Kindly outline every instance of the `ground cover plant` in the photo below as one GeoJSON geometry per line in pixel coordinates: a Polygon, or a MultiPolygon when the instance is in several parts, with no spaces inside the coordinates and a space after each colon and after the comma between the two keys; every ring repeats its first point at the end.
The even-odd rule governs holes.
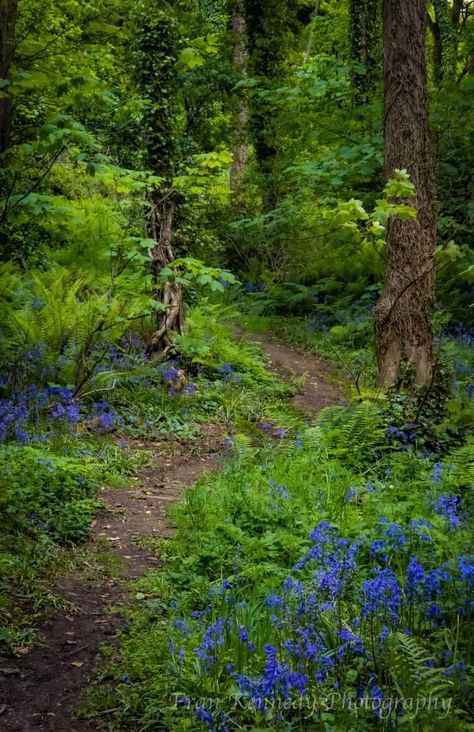
{"type": "Polygon", "coordinates": [[[443,729],[447,718],[454,729],[468,729],[472,690],[470,685],[473,570],[470,546],[472,516],[472,465],[468,448],[457,448],[440,461],[411,445],[393,444],[380,410],[366,402],[349,409],[331,408],[322,412],[315,425],[256,450],[236,438],[233,442],[234,459],[217,478],[201,480],[174,512],[178,533],[165,550],[165,571],[147,577],[139,584],[142,599],[131,615],[132,624],[121,650],[121,661],[112,674],[123,679],[106,703],[123,709],[116,729],[129,726],[214,729],[263,728],[286,729],[369,729],[386,728],[443,729]]]}
{"type": "Polygon", "coordinates": [[[473,169],[474,5],[470,0],[170,0],[0,0],[0,660],[19,683],[0,710],[7,731],[19,706],[32,709],[32,719],[73,728],[81,713],[98,729],[125,730],[418,730],[472,730],[473,607],[474,241],[473,169]],[[56,671],[27,667],[35,648],[51,645],[41,623],[74,606],[59,586],[83,573],[102,599],[100,553],[124,567],[118,583],[122,634],[95,669],[69,657],[67,639],[57,661],[65,675],[55,698],[41,701],[38,684],[56,671]],[[124,537],[100,534],[97,525],[115,526],[116,509],[147,517],[148,535],[134,527],[118,553],[112,549],[124,537]],[[193,464],[188,476],[166,483],[183,460],[193,464]],[[61,720],[48,717],[49,705],[66,710],[61,720]],[[83,672],[84,690],[70,681],[83,672]],[[201,476],[181,497],[177,491],[201,476]]]}

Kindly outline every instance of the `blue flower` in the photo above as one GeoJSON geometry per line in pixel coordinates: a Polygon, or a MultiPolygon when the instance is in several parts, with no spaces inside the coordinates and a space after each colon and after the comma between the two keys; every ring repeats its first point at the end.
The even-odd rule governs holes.
{"type": "Polygon", "coordinates": [[[450,528],[453,530],[457,529],[461,523],[461,519],[458,513],[458,504],[459,500],[457,496],[450,494],[452,495],[440,495],[433,505],[434,510],[448,521],[450,528]]]}
{"type": "Polygon", "coordinates": [[[425,520],[421,519],[419,520],[412,520],[410,524],[410,528],[415,532],[422,541],[428,542],[432,541],[431,536],[422,529],[431,529],[431,524],[425,520]]]}
{"type": "Polygon", "coordinates": [[[289,498],[289,493],[287,487],[282,484],[277,483],[273,478],[269,480],[270,487],[270,491],[277,494],[277,495],[285,500],[289,498]]]}
{"type": "Polygon", "coordinates": [[[195,712],[195,716],[196,720],[207,723],[213,726],[213,717],[212,713],[204,709],[204,707],[198,707],[195,712]]]}
{"type": "Polygon", "coordinates": [[[362,617],[366,617],[371,614],[377,615],[383,618],[388,617],[391,622],[397,622],[401,606],[402,594],[398,581],[394,573],[388,567],[381,570],[377,569],[373,578],[367,580],[362,583],[362,596],[363,604],[361,614],[362,617]]]}
{"type": "Polygon", "coordinates": [[[397,547],[399,548],[407,544],[407,539],[400,525],[394,522],[392,522],[387,525],[386,531],[386,535],[390,540],[393,547],[397,547]]]}
{"type": "Polygon", "coordinates": [[[186,621],[181,619],[177,619],[173,621],[173,626],[184,634],[189,634],[190,630],[191,630],[190,627],[186,621]]]}
{"type": "Polygon", "coordinates": [[[242,626],[239,630],[238,636],[239,634],[239,640],[244,643],[247,643],[248,641],[248,633],[246,629],[242,626]]]}
{"type": "Polygon", "coordinates": [[[285,604],[283,599],[278,595],[269,595],[265,600],[265,605],[269,608],[276,608],[280,607],[280,608],[284,607],[285,604]]]}
{"type": "Polygon", "coordinates": [[[458,565],[460,574],[463,581],[470,587],[474,587],[474,565],[473,561],[468,559],[467,557],[461,556],[458,561],[458,565]]]}
{"type": "Polygon", "coordinates": [[[407,569],[406,582],[407,595],[411,601],[415,598],[419,591],[422,583],[425,577],[425,573],[424,569],[418,560],[416,556],[412,555],[410,558],[409,564],[407,569]]]}
{"type": "Polygon", "coordinates": [[[357,492],[355,487],[351,486],[347,491],[344,498],[344,502],[347,503],[351,502],[354,498],[356,496],[357,492]]]}
{"type": "Polygon", "coordinates": [[[374,556],[384,551],[385,547],[384,541],[380,540],[376,540],[374,541],[373,541],[370,547],[370,553],[373,557],[374,556]]]}
{"type": "Polygon", "coordinates": [[[427,573],[424,585],[424,593],[426,599],[432,599],[433,595],[435,596],[439,595],[441,588],[441,583],[449,581],[450,577],[449,573],[444,569],[438,568],[427,573]]]}
{"type": "Polygon", "coordinates": [[[173,366],[171,366],[166,368],[162,371],[163,379],[167,382],[172,382],[177,381],[180,377],[180,373],[178,369],[173,366]]]}

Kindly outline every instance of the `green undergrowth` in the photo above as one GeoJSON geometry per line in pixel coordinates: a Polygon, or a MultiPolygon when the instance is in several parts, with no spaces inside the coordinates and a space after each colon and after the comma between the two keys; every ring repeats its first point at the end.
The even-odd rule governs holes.
{"type": "Polygon", "coordinates": [[[137,480],[153,459],[149,447],[169,451],[176,437],[187,441],[189,451],[206,450],[205,424],[220,424],[223,442],[212,449],[227,451],[236,432],[256,444],[263,439],[261,424],[270,424],[275,433],[282,427],[295,431],[302,419],[287,401],[293,390],[279,383],[267,370],[257,348],[233,337],[229,328],[221,322],[216,307],[209,304],[189,310],[187,335],[179,340],[179,350],[172,361],[154,366],[145,358],[143,342],[136,336],[102,347],[103,357],[83,392],[74,397],[74,387],[45,380],[44,373],[55,373],[54,360],[46,366],[43,353],[26,363],[30,372],[0,384],[0,473],[2,484],[0,495],[0,517],[2,532],[0,539],[0,650],[13,654],[30,643],[38,609],[58,601],[43,587],[47,578],[70,567],[89,533],[91,522],[99,505],[97,494],[100,485],[123,486],[137,480]]]}
{"type": "Polygon", "coordinates": [[[231,458],[220,474],[203,477],[172,512],[177,534],[169,541],[156,542],[153,548],[164,564],[162,570],[147,574],[136,586],[136,604],[128,612],[128,630],[123,634],[119,658],[112,653],[91,707],[117,711],[107,730],[205,730],[262,729],[301,730],[444,729],[448,716],[453,730],[468,730],[470,695],[469,669],[474,659],[471,633],[474,568],[470,554],[474,470],[472,444],[455,448],[440,461],[417,446],[394,442],[386,429],[384,411],[370,402],[324,410],[313,425],[276,441],[270,435],[259,448],[240,436],[233,441],[231,458]],[[387,699],[425,699],[424,708],[390,706],[387,699]],[[429,696],[437,699],[438,708],[425,703],[429,696]]]}

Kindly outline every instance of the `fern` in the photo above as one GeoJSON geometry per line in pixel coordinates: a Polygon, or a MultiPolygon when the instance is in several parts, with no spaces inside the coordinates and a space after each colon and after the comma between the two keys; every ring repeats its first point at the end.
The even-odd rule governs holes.
{"type": "Polygon", "coordinates": [[[328,449],[335,456],[343,458],[352,465],[359,465],[368,459],[374,459],[383,446],[385,437],[385,432],[382,418],[379,408],[371,402],[365,401],[348,409],[341,407],[331,407],[322,411],[317,422],[322,428],[328,442],[328,449]]]}
{"type": "Polygon", "coordinates": [[[470,443],[457,448],[450,453],[448,462],[456,467],[456,475],[460,480],[470,486],[474,484],[474,445],[470,443]]]}
{"type": "Polygon", "coordinates": [[[418,730],[422,718],[428,716],[431,724],[435,724],[437,716],[440,724],[440,729],[444,729],[438,709],[448,708],[452,686],[442,669],[432,667],[431,656],[417,639],[399,632],[391,634],[387,644],[387,669],[393,683],[401,699],[426,700],[425,708],[417,710],[405,709],[413,730],[418,730]],[[432,704],[427,706],[430,699],[432,704]]]}

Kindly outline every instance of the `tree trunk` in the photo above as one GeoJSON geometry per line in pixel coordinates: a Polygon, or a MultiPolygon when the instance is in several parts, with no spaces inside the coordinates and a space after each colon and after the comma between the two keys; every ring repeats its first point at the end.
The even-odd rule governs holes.
{"type": "MultiPolygon", "coordinates": [[[[308,63],[312,51],[314,36],[313,29],[311,26],[309,33],[308,40],[304,56],[304,64],[308,63]]],[[[320,8],[321,0],[316,0],[315,7],[312,16],[312,20],[318,17],[320,12],[320,8]]]]}
{"type": "Polygon", "coordinates": [[[456,77],[457,57],[457,36],[456,27],[453,22],[454,18],[453,10],[449,6],[447,0],[433,0],[435,15],[435,22],[432,26],[434,38],[434,63],[435,81],[440,84],[447,80],[455,81],[456,77]]]}
{"type": "Polygon", "coordinates": [[[356,104],[362,104],[367,102],[368,96],[375,88],[380,59],[379,45],[380,27],[380,0],[351,0],[350,7],[350,26],[351,58],[354,65],[353,81],[356,92],[356,104]]]}
{"type": "MultiPolygon", "coordinates": [[[[232,191],[237,189],[244,173],[248,158],[248,142],[247,138],[248,114],[248,105],[244,94],[240,90],[237,94],[236,107],[234,114],[234,130],[235,142],[233,152],[233,160],[230,173],[230,183],[232,191]]],[[[246,28],[244,0],[234,0],[231,22],[231,29],[234,42],[233,64],[238,76],[243,80],[246,76],[246,69],[248,53],[245,36],[246,28]]]]}
{"type": "Polygon", "coordinates": [[[244,0],[246,22],[248,39],[250,72],[259,82],[258,91],[253,93],[250,108],[249,128],[252,135],[256,161],[260,175],[264,211],[270,211],[276,206],[278,198],[278,185],[275,173],[275,164],[278,154],[275,130],[275,113],[266,93],[274,89],[277,81],[281,83],[285,73],[285,47],[289,30],[289,6],[286,0],[244,0]]]}
{"type": "MultiPolygon", "coordinates": [[[[18,4],[18,0],[0,0],[0,80],[8,80],[14,52],[15,33],[18,4]]],[[[11,128],[12,116],[12,100],[7,87],[0,89],[0,153],[4,152],[8,147],[11,128]]]]}
{"type": "Polygon", "coordinates": [[[154,200],[152,204],[150,223],[150,235],[157,242],[157,246],[150,250],[151,266],[153,277],[157,285],[156,300],[164,306],[164,310],[157,310],[156,317],[156,329],[150,339],[147,351],[152,360],[160,361],[165,359],[174,346],[171,333],[183,334],[185,318],[182,288],[180,284],[171,281],[158,285],[160,272],[171,264],[175,258],[173,248],[173,231],[174,205],[172,201],[154,200]]]}
{"type": "Polygon", "coordinates": [[[397,381],[402,363],[412,364],[414,384],[424,385],[430,382],[432,363],[432,332],[431,327],[435,272],[434,253],[436,234],[432,154],[428,123],[428,104],[426,83],[425,34],[427,11],[424,0],[384,0],[385,160],[385,176],[388,181],[396,169],[407,169],[416,190],[414,202],[417,214],[415,219],[403,220],[392,216],[387,227],[386,264],[384,291],[375,311],[376,349],[380,384],[386,387],[394,385],[397,381]]]}
{"type": "Polygon", "coordinates": [[[182,287],[171,279],[162,283],[159,274],[175,260],[173,245],[176,201],[173,189],[174,166],[176,154],[175,134],[176,120],[176,102],[179,84],[177,70],[178,51],[176,22],[170,10],[155,9],[152,13],[145,11],[140,19],[141,25],[138,34],[137,74],[142,92],[148,103],[144,118],[146,165],[160,181],[150,194],[151,209],[147,225],[149,235],[157,244],[149,250],[151,269],[155,284],[155,300],[165,308],[158,307],[156,311],[156,328],[149,341],[148,354],[153,361],[165,360],[173,346],[172,332],[182,333],[184,325],[184,307],[182,287]]]}

